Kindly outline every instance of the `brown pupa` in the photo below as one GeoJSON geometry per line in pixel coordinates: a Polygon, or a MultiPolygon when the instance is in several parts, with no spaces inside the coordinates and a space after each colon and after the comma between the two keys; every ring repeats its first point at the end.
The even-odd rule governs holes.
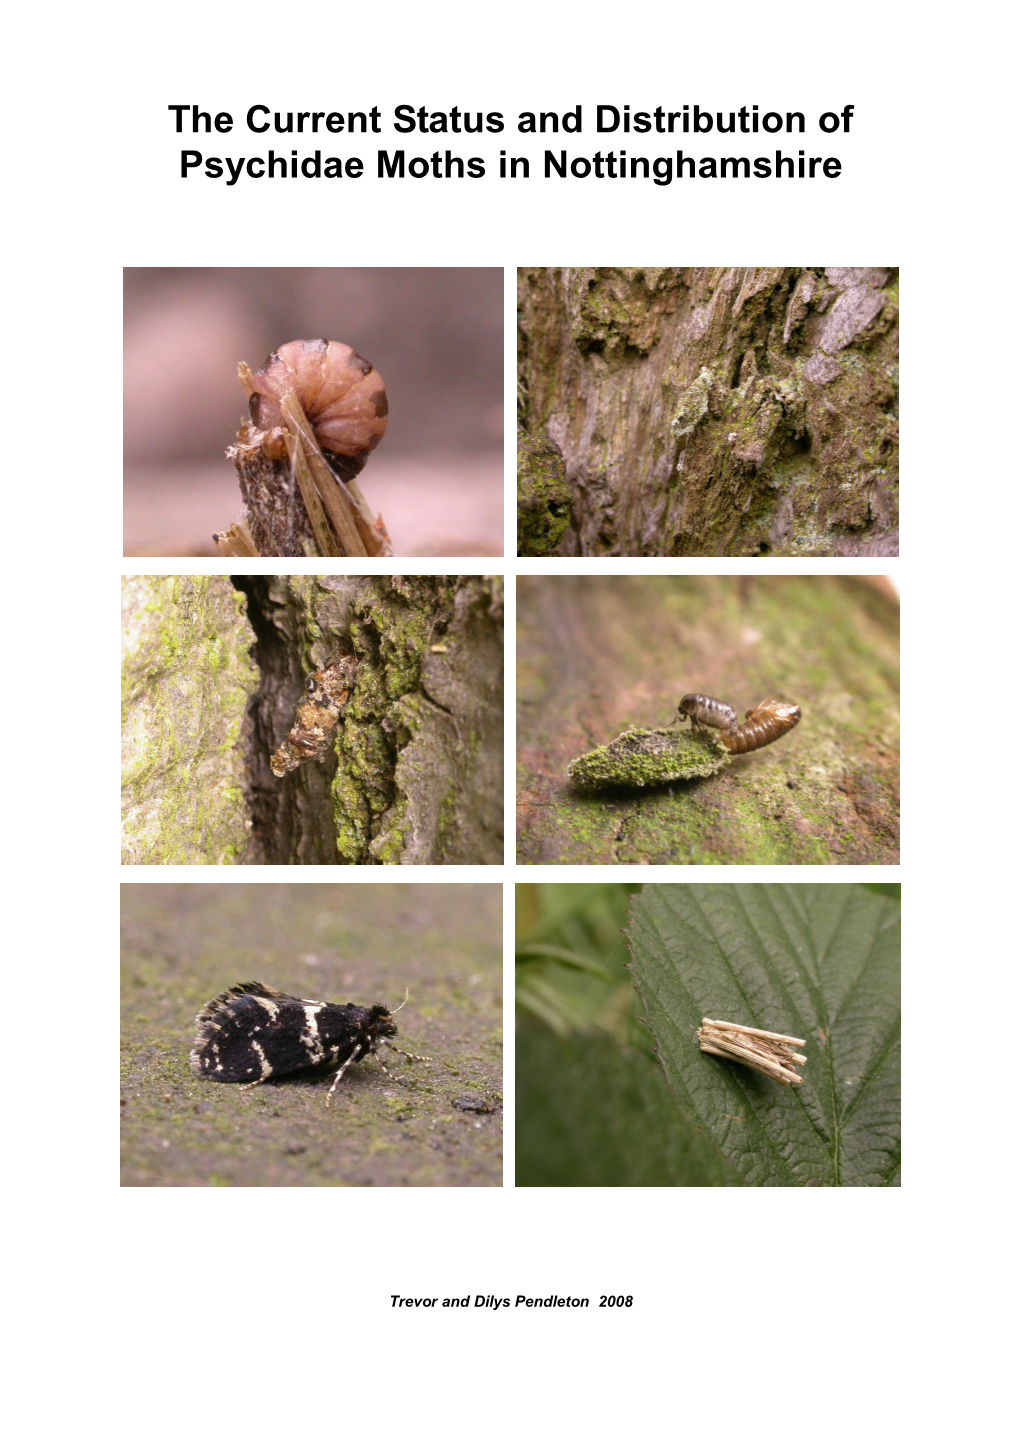
{"type": "Polygon", "coordinates": [[[251,376],[249,411],[252,423],[261,432],[280,432],[267,443],[278,440],[280,458],[285,457],[283,397],[294,394],[311,424],[320,447],[337,460],[337,470],[346,480],[358,474],[387,431],[388,402],[382,378],[372,365],[347,344],[323,339],[291,341],[272,353],[260,369],[251,376]]]}
{"type": "Polygon", "coordinates": [[[371,510],[356,479],[386,431],[388,406],[383,380],[371,364],[346,344],[320,339],[291,341],[275,350],[255,374],[242,361],[238,374],[247,399],[249,415],[228,454],[234,461],[247,511],[231,528],[214,536],[218,548],[226,555],[299,556],[390,556],[392,549],[383,519],[371,510]]]}

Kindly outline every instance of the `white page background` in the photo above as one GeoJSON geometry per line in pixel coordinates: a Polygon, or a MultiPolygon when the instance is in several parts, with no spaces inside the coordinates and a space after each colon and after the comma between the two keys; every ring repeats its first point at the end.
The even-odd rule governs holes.
{"type": "MultiPolygon", "coordinates": [[[[9,780],[11,1039],[7,1096],[15,1433],[48,1436],[76,1426],[115,1436],[340,1435],[352,1429],[425,1435],[646,1433],[867,1436],[970,1434],[997,1423],[1005,1195],[1012,1195],[1012,1066],[995,1036],[1015,965],[1014,927],[1005,928],[1004,856],[1016,849],[1007,799],[1011,748],[996,744],[1013,705],[1000,680],[1012,638],[1015,307],[1004,250],[1016,247],[1003,196],[1014,188],[995,108],[1003,89],[1004,12],[980,6],[952,14],[897,5],[378,7],[182,6],[18,18],[7,140],[12,207],[7,293],[11,365],[9,780]],[[507,269],[507,396],[513,373],[513,268],[519,264],[763,265],[802,262],[901,265],[904,348],[903,560],[772,562],[773,573],[890,570],[903,593],[904,867],[810,873],[758,866],[707,880],[905,881],[906,1185],[888,1196],[856,1191],[512,1189],[513,1050],[507,1049],[508,1185],[494,1190],[119,1190],[116,1175],[117,919],[122,880],[281,880],[275,871],[120,873],[116,833],[117,588],[122,570],[226,570],[215,562],[121,562],[120,415],[122,266],[501,265],[507,269]],[[618,105],[823,111],[856,106],[850,135],[652,137],[655,152],[838,154],[840,180],[499,182],[179,181],[180,148],[241,155],[301,144],[288,136],[176,136],[166,105],[187,102],[241,116],[256,101],[277,110],[357,110],[405,103],[474,112],[618,105]],[[393,1311],[390,1296],[545,1295],[590,1295],[591,1310],[393,1311]],[[975,730],[989,738],[986,770],[953,771],[955,739],[975,730]],[[602,1292],[634,1295],[631,1309],[597,1310],[602,1292]]],[[[541,150],[510,131],[501,136],[322,136],[325,153],[541,150]]],[[[603,562],[619,572],[741,572],[739,560],[603,562]]],[[[577,154],[650,143],[593,133],[549,138],[577,154]]],[[[498,880],[494,868],[426,869],[396,880],[498,880]]],[[[507,557],[509,616],[514,573],[551,567],[507,557]]],[[[596,881],[603,872],[561,867],[548,878],[596,881]]],[[[341,879],[367,885],[393,875],[363,871],[341,879]]]]}

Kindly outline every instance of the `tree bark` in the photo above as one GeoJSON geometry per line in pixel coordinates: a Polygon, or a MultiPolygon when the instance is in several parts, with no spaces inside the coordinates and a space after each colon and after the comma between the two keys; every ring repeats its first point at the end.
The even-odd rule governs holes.
{"type": "Polygon", "coordinates": [[[518,861],[535,864],[895,864],[898,859],[898,606],[862,579],[829,577],[521,577],[518,581],[518,861]],[[567,780],[569,761],[618,736],[627,726],[667,726],[684,692],[700,692],[728,702],[740,714],[771,694],[802,707],[799,726],[763,750],[733,756],[728,766],[712,778],[586,794],[567,780]]]}
{"type": "Polygon", "coordinates": [[[502,864],[502,584],[499,578],[461,577],[238,576],[258,639],[255,653],[262,678],[249,710],[249,798],[253,836],[246,860],[255,864],[502,864]],[[310,761],[279,780],[271,772],[269,759],[288,733],[309,672],[332,662],[344,647],[359,659],[353,693],[326,763],[310,761]]]}
{"type": "Polygon", "coordinates": [[[790,268],[524,269],[519,272],[519,422],[532,439],[551,441],[564,456],[572,520],[557,552],[566,555],[747,555],[818,556],[898,554],[898,271],[888,268],[790,268]]]}
{"type": "Polygon", "coordinates": [[[502,580],[497,577],[236,576],[231,578],[143,578],[127,583],[125,684],[125,860],[155,864],[500,864],[503,860],[502,580]],[[310,759],[280,779],[273,775],[269,759],[289,733],[310,672],[333,664],[341,654],[356,655],[358,664],[349,703],[323,761],[310,759]]]}

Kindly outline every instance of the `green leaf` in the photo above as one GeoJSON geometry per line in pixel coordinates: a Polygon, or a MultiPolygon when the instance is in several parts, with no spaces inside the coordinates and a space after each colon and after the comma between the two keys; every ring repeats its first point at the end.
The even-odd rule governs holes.
{"type": "Polygon", "coordinates": [[[733,885],[649,885],[633,900],[630,931],[632,973],[670,1085],[681,1110],[708,1133],[749,1185],[898,1185],[900,1180],[899,1001],[900,905],[853,884],[733,885]],[[807,1060],[801,1086],[783,1086],[741,1065],[700,1052],[695,1032],[705,1016],[804,1038],[807,1060]]]}
{"type": "Polygon", "coordinates": [[[740,1186],[740,1178],[708,1140],[679,1111],[659,1066],[641,1053],[618,1047],[598,1033],[561,1039],[536,1024],[521,1023],[516,1037],[516,1185],[524,1186],[740,1186]]]}

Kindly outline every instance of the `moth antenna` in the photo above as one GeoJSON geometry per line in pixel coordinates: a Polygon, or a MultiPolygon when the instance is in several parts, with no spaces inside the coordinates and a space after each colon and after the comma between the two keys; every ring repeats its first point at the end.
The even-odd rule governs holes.
{"type": "Polygon", "coordinates": [[[390,1012],[390,1015],[393,1015],[405,1006],[409,999],[409,988],[407,988],[405,992],[405,999],[395,1010],[390,1012]]]}

